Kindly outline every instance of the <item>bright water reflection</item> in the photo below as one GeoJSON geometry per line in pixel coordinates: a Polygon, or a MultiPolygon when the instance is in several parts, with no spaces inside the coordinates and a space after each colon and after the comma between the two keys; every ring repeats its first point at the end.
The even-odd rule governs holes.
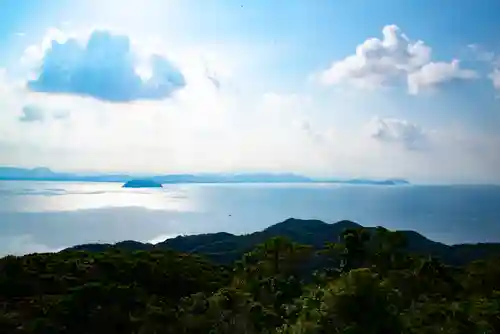
{"type": "Polygon", "coordinates": [[[51,182],[5,181],[0,183],[0,199],[4,204],[0,206],[0,211],[32,212],[61,211],[71,211],[85,209],[91,209],[115,207],[140,207],[153,210],[182,211],[193,211],[193,198],[188,199],[186,190],[181,186],[175,185],[164,188],[139,189],[123,188],[121,183],[96,183],[51,182]]]}

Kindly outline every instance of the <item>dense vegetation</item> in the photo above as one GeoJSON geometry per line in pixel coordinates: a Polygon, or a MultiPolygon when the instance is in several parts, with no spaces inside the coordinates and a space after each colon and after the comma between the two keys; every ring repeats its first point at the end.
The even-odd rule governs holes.
{"type": "MultiPolygon", "coordinates": [[[[291,218],[260,231],[244,235],[235,235],[223,232],[207,234],[182,236],[167,240],[155,245],[133,241],[124,241],[113,245],[107,244],[86,244],[73,247],[67,250],[103,251],[110,249],[137,250],[175,250],[179,252],[201,255],[216,263],[230,265],[241,258],[246,253],[270,239],[279,236],[288,238],[293,242],[312,246],[315,251],[321,250],[327,242],[336,241],[345,229],[353,229],[364,228],[368,233],[376,233],[376,228],[363,226],[351,221],[344,220],[333,224],[329,224],[318,220],[304,220],[291,218]]],[[[417,254],[434,257],[449,265],[464,265],[472,261],[485,258],[490,254],[500,254],[500,243],[466,244],[460,244],[451,246],[430,240],[415,231],[400,231],[407,240],[406,250],[417,254]]]]}
{"type": "Polygon", "coordinates": [[[408,233],[389,231],[383,228],[369,229],[356,227],[344,229],[339,238],[333,234],[320,250],[313,244],[301,245],[285,237],[273,237],[255,247],[231,265],[216,265],[193,254],[189,255],[163,249],[131,250],[124,247],[106,247],[99,251],[69,250],[54,254],[36,254],[19,257],[8,256],[0,260],[0,333],[261,333],[348,333],[352,334],[441,333],[500,333],[500,253],[494,248],[483,254],[486,258],[460,266],[447,266],[436,258],[416,252],[409,247],[408,233]]]}

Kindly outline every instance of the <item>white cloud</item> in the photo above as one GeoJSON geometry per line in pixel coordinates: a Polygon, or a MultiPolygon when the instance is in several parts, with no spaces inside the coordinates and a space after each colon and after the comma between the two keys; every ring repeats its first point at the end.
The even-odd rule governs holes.
{"type": "Polygon", "coordinates": [[[406,36],[402,34],[399,28],[394,25],[384,26],[382,31],[383,35],[383,39],[371,38],[357,46],[355,54],[340,61],[334,62],[330,68],[322,73],[322,81],[326,84],[337,84],[345,82],[363,88],[377,88],[398,79],[401,75],[414,70],[429,62],[430,59],[431,49],[421,41],[411,43],[406,36]]]}
{"type": "Polygon", "coordinates": [[[419,69],[413,72],[408,74],[408,87],[409,93],[415,95],[427,87],[434,87],[440,83],[455,80],[466,80],[478,78],[478,74],[474,71],[466,69],[461,69],[458,60],[454,60],[450,63],[438,62],[437,63],[431,62],[425,65],[419,69]]]}
{"type": "Polygon", "coordinates": [[[426,145],[427,135],[426,131],[416,124],[411,123],[405,120],[386,118],[386,119],[374,117],[368,125],[369,136],[381,142],[390,143],[395,143],[401,145],[406,148],[411,150],[423,148],[426,145]]]}
{"type": "Polygon", "coordinates": [[[382,28],[383,39],[371,38],[357,46],[355,54],[335,62],[326,70],[320,74],[320,81],[327,85],[347,84],[364,89],[375,89],[395,84],[407,80],[410,93],[417,93],[419,88],[435,86],[453,79],[471,79],[477,77],[473,71],[460,69],[458,62],[446,63],[431,63],[431,48],[422,41],[413,42],[394,25],[389,25],[382,28]]]}
{"type": "Polygon", "coordinates": [[[494,69],[490,76],[489,76],[492,82],[495,89],[500,90],[500,70],[498,69],[494,69]]]}

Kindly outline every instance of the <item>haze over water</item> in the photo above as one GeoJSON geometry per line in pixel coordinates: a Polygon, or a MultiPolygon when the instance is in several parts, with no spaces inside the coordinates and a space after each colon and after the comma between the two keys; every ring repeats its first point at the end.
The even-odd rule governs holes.
{"type": "Polygon", "coordinates": [[[348,218],[365,226],[381,225],[394,229],[410,229],[415,230],[434,240],[447,243],[500,241],[500,186],[360,186],[321,184],[172,184],[160,189],[123,189],[120,183],[38,182],[24,181],[1,181],[0,186],[0,255],[51,251],[78,244],[92,242],[113,242],[130,239],[134,240],[156,242],[181,234],[191,234],[224,231],[238,234],[254,232],[289,218],[320,219],[328,223],[348,218]]]}

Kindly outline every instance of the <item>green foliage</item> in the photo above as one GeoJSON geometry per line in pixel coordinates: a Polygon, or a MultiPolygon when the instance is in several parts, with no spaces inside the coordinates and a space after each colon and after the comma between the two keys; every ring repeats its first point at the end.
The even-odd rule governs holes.
{"type": "Polygon", "coordinates": [[[295,323],[283,327],[283,333],[318,333],[329,332],[334,333],[338,332],[347,333],[397,333],[401,331],[401,326],[397,307],[394,305],[397,298],[397,291],[393,290],[381,281],[377,274],[368,269],[356,269],[342,275],[338,280],[329,283],[326,287],[314,291],[300,301],[301,305],[300,315],[295,323]]]}
{"type": "MultiPolygon", "coordinates": [[[[10,256],[0,259],[0,333],[178,333],[183,334],[228,333],[268,334],[275,333],[300,334],[346,333],[351,334],[411,334],[415,333],[486,334],[500,333],[500,253],[461,267],[451,267],[431,256],[412,254],[407,251],[408,241],[404,233],[378,228],[368,230],[347,225],[339,241],[333,235],[323,249],[298,244],[285,237],[272,237],[247,253],[231,267],[220,267],[196,256],[156,249],[129,252],[108,246],[99,252],[67,251],[54,254],[36,254],[19,257],[10,256]]],[[[216,243],[226,240],[227,235],[201,236],[216,243]]]]}
{"type": "Polygon", "coordinates": [[[198,292],[213,293],[229,283],[229,273],[221,267],[213,265],[194,256],[188,256],[166,251],[138,252],[126,252],[113,250],[101,253],[71,252],[63,252],[56,254],[42,254],[19,257],[10,256],[0,260],[0,334],[5,327],[12,333],[14,328],[21,333],[94,333],[98,332],[115,333],[134,332],[159,320],[164,324],[176,321],[176,304],[183,298],[198,292]]]}

